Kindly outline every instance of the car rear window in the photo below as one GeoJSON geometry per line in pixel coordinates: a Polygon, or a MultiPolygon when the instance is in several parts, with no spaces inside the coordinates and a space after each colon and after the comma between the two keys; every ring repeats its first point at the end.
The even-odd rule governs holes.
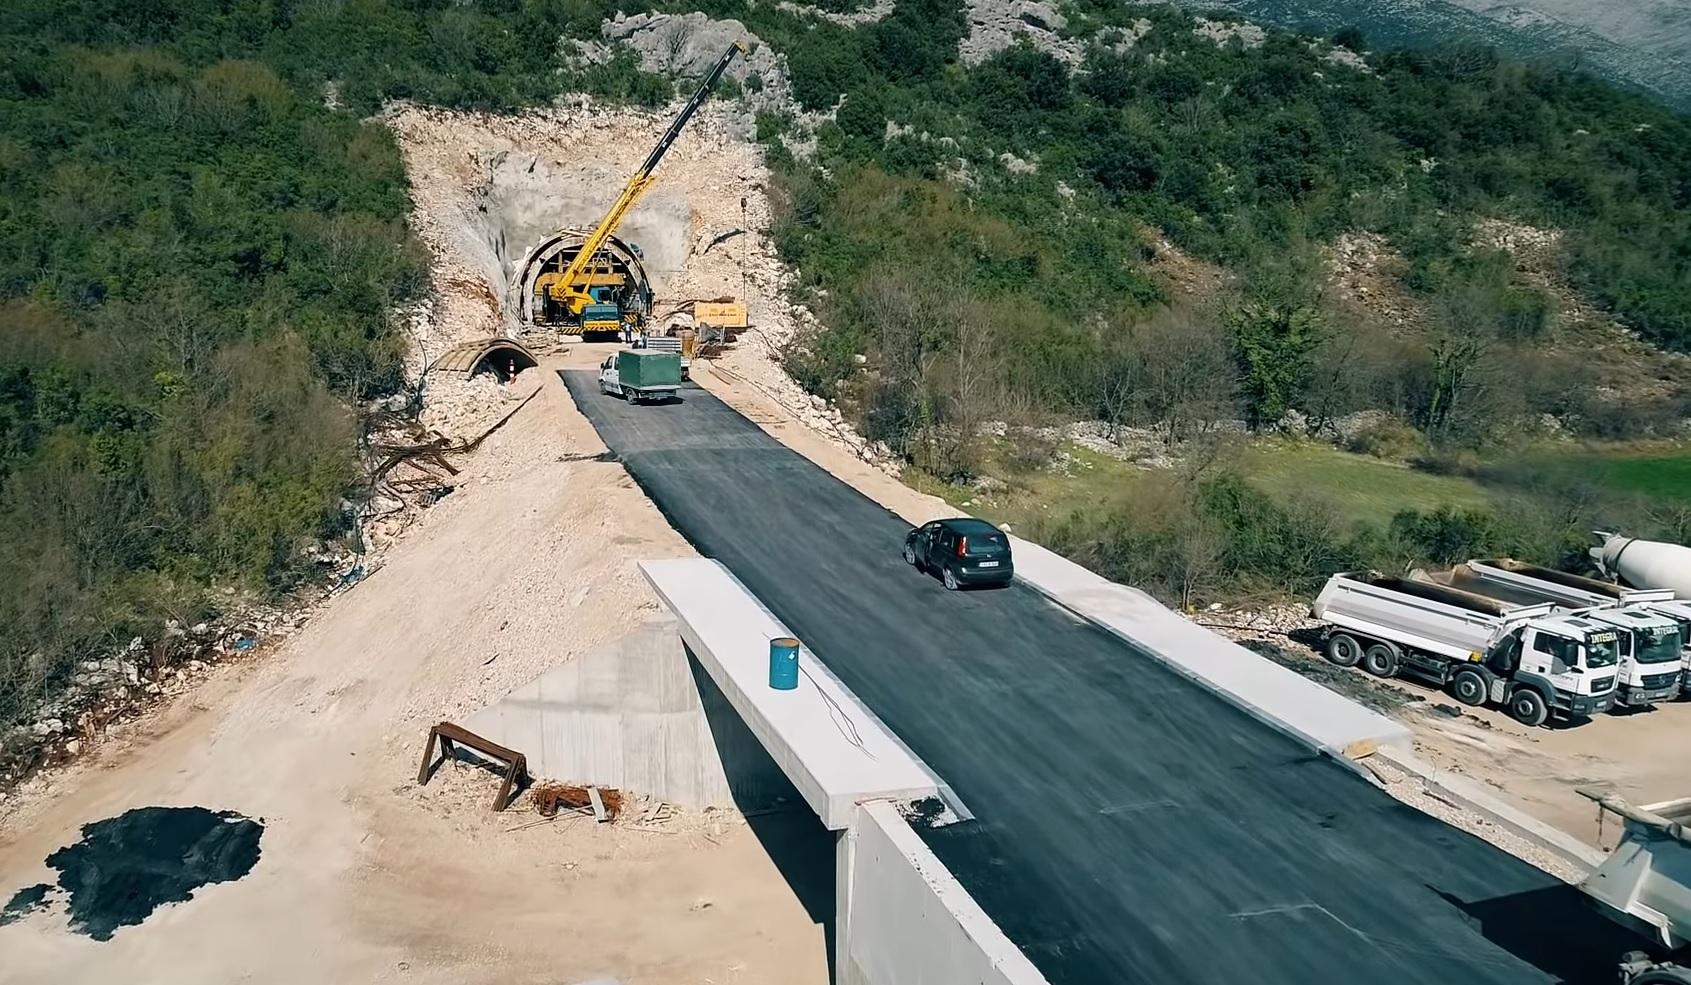
{"type": "Polygon", "coordinates": [[[966,554],[970,556],[976,556],[1002,554],[1007,550],[1007,540],[1002,533],[970,532],[964,535],[967,539],[966,554]]]}

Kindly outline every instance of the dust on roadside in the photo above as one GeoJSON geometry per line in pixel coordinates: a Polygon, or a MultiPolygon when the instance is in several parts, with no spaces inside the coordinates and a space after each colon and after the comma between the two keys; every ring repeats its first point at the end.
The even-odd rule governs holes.
{"type": "Polygon", "coordinates": [[[1464,775],[1489,786],[1532,815],[1590,844],[1612,847],[1616,833],[1614,823],[1602,824],[1595,806],[1575,792],[1578,787],[1603,786],[1640,805],[1691,794],[1691,747],[1682,740],[1691,730],[1691,701],[1669,702],[1652,709],[1527,728],[1497,708],[1464,706],[1436,688],[1404,679],[1377,679],[1356,668],[1340,668],[1327,661],[1318,650],[1320,626],[1298,605],[1269,606],[1201,613],[1196,621],[1262,655],[1409,727],[1417,756],[1439,770],[1464,775]]]}

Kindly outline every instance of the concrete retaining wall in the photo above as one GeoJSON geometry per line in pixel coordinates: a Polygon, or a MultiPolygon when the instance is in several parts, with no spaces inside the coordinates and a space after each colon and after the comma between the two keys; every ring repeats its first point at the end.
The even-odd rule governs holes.
{"type": "Polygon", "coordinates": [[[737,806],[747,811],[795,796],[792,786],[706,673],[687,655],[673,618],[650,621],[616,641],[551,670],[463,722],[465,728],[527,755],[530,770],[537,778],[616,787],[693,808],[737,806]]]}
{"type": "Polygon", "coordinates": [[[839,835],[837,881],[837,985],[952,985],[1046,985],[1042,975],[975,902],[889,802],[873,802],[859,806],[853,826],[839,835]]]}

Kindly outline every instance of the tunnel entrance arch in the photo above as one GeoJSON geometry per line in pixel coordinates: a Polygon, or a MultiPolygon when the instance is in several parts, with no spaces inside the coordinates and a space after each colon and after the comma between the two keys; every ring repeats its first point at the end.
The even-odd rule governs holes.
{"type": "MultiPolygon", "coordinates": [[[[518,266],[513,283],[520,320],[526,326],[555,329],[567,333],[577,333],[581,328],[564,305],[552,301],[545,290],[550,274],[554,277],[567,268],[578,254],[589,233],[581,229],[564,229],[549,235],[529,249],[518,266]]],[[[642,327],[651,314],[653,290],[638,246],[612,235],[600,252],[599,261],[589,275],[588,289],[621,309],[624,323],[636,328],[642,327]]]]}

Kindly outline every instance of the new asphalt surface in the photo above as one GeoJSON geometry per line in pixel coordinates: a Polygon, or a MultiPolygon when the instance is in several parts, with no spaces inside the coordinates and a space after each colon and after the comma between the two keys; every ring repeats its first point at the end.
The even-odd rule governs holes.
{"type": "Polygon", "coordinates": [[[702,554],[721,561],[959,795],[976,819],[922,832],[927,843],[1052,983],[1238,983],[1378,985],[1389,982],[1452,984],[1610,981],[1619,952],[1637,945],[1556,879],[1389,797],[1349,770],[1257,722],[1211,693],[1025,588],[954,593],[902,563],[905,522],[785,447],[708,393],[689,387],[675,403],[634,406],[600,394],[592,372],[566,372],[564,381],[607,445],[670,521],[702,554]]]}

